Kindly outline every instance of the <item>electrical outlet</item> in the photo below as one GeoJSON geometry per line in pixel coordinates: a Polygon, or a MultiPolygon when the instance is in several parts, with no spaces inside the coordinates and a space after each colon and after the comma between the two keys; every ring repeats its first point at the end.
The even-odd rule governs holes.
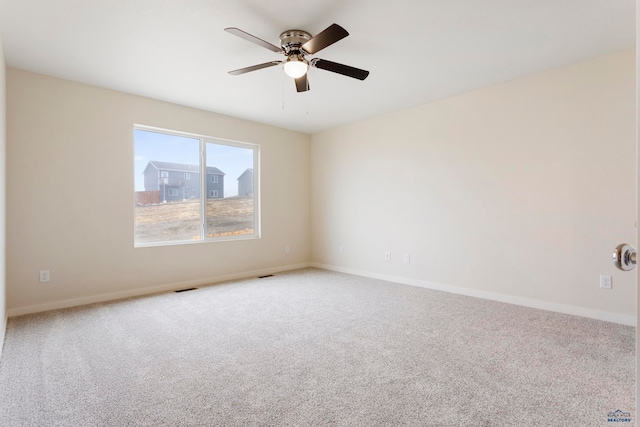
{"type": "Polygon", "coordinates": [[[390,251],[386,251],[385,254],[385,260],[390,261],[391,259],[391,253],[390,251]]]}
{"type": "Polygon", "coordinates": [[[404,254],[403,258],[403,262],[406,263],[410,263],[410,254],[406,253],[407,254],[404,254]]]}
{"type": "Polygon", "coordinates": [[[600,275],[600,288],[605,289],[612,289],[612,277],[608,275],[600,275]]]}
{"type": "Polygon", "coordinates": [[[39,274],[39,281],[42,282],[49,282],[50,280],[50,271],[48,270],[41,270],[39,274]]]}
{"type": "Polygon", "coordinates": [[[344,250],[343,246],[339,246],[339,254],[342,255],[344,254],[344,250]]]}
{"type": "Polygon", "coordinates": [[[290,247],[291,246],[287,245],[285,247],[285,253],[289,253],[290,251],[290,247]]]}

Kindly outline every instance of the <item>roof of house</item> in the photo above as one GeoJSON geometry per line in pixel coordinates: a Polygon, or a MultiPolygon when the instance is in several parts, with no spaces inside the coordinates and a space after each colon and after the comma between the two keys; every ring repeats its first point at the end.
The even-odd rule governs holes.
{"type": "Polygon", "coordinates": [[[253,174],[253,169],[251,168],[246,169],[237,179],[238,179],[238,180],[242,178],[245,174],[249,173],[253,174]]]}
{"type": "MultiPolygon", "coordinates": [[[[177,163],[156,161],[151,160],[143,172],[145,174],[149,166],[153,166],[159,170],[173,171],[182,172],[199,173],[200,169],[198,165],[194,165],[177,163]]],[[[215,167],[207,167],[207,175],[225,175],[225,173],[215,167]]]]}

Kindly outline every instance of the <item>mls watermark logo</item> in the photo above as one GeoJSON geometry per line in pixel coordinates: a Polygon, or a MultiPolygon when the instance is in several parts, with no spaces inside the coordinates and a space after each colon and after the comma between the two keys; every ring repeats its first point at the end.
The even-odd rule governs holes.
{"type": "Polygon", "coordinates": [[[628,412],[624,412],[619,409],[616,410],[616,411],[608,413],[607,416],[607,422],[615,422],[630,423],[631,421],[631,414],[628,412]]]}

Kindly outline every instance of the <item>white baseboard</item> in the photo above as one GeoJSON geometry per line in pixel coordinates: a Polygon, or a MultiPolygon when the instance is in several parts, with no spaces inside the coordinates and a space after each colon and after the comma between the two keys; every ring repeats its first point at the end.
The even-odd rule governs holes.
{"type": "Polygon", "coordinates": [[[311,263],[302,263],[291,265],[237,273],[187,281],[171,283],[157,286],[110,293],[50,302],[48,303],[11,308],[7,312],[8,317],[23,315],[90,304],[146,295],[177,290],[190,287],[209,285],[221,282],[270,274],[309,267],[311,263]]]}
{"type": "MultiPolygon", "coordinates": [[[[383,274],[324,264],[311,262],[211,277],[131,290],[51,302],[48,303],[12,308],[7,311],[7,318],[15,316],[115,300],[177,290],[182,288],[208,285],[226,281],[246,278],[309,267],[313,267],[366,277],[415,286],[457,294],[502,302],[533,308],[607,321],[630,326],[636,326],[636,320],[634,316],[561,304],[483,291],[404,277],[383,274]]],[[[5,330],[1,330],[0,357],[2,352],[5,330]]]]}
{"type": "Polygon", "coordinates": [[[522,306],[595,319],[631,326],[636,326],[636,317],[634,316],[573,306],[495,293],[426,281],[422,280],[390,275],[376,273],[330,265],[318,263],[311,263],[310,266],[349,274],[420,287],[457,294],[491,300],[522,306]]]}

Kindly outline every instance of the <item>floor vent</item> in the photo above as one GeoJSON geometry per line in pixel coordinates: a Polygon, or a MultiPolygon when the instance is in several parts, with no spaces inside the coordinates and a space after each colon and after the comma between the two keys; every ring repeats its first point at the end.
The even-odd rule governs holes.
{"type": "Polygon", "coordinates": [[[176,290],[173,292],[178,293],[189,291],[195,290],[198,288],[190,288],[186,289],[176,290]]]}
{"type": "Polygon", "coordinates": [[[271,274],[267,275],[257,277],[259,278],[263,278],[272,277],[274,276],[271,274]]]}

